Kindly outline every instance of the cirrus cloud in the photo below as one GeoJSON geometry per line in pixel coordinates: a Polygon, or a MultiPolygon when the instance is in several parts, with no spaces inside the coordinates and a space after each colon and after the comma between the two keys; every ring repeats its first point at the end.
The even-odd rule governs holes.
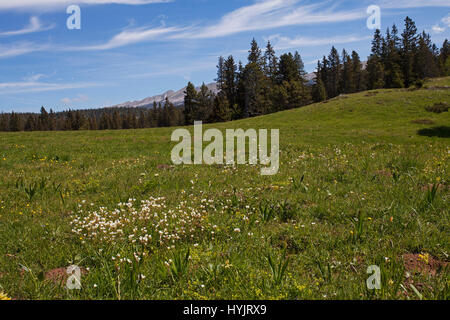
{"type": "Polygon", "coordinates": [[[83,46],[77,47],[69,47],[62,49],[65,51],[96,51],[107,50],[121,47],[132,44],[154,40],[161,40],[164,35],[182,30],[184,29],[173,27],[158,27],[156,28],[141,28],[131,29],[125,30],[112,37],[110,40],[104,43],[96,45],[83,46]]]}
{"type": "Polygon", "coordinates": [[[105,84],[89,82],[67,83],[53,83],[34,81],[27,81],[23,82],[16,82],[0,83],[0,94],[23,93],[37,92],[56,91],[84,88],[92,87],[96,87],[105,85],[105,84]]]}
{"type": "Polygon", "coordinates": [[[68,105],[70,104],[79,103],[85,102],[89,100],[89,97],[85,95],[81,94],[78,94],[76,97],[72,98],[68,98],[68,97],[61,99],[61,102],[68,105]]]}
{"type": "Polygon", "coordinates": [[[9,58],[18,56],[35,52],[48,50],[51,47],[48,45],[41,45],[29,42],[19,42],[21,43],[16,43],[10,44],[6,46],[4,45],[0,45],[0,59],[5,58],[9,58]]]}
{"type": "Polygon", "coordinates": [[[0,31],[0,37],[5,36],[14,36],[21,35],[38,32],[49,30],[55,27],[55,25],[44,26],[41,22],[38,17],[34,16],[30,18],[30,21],[29,25],[19,30],[7,31],[0,31]]]}
{"type": "Polygon", "coordinates": [[[369,40],[373,37],[369,36],[365,36],[351,35],[339,36],[323,38],[312,38],[299,36],[293,38],[285,37],[278,35],[273,35],[268,38],[268,40],[273,41],[275,49],[280,50],[292,49],[293,48],[327,45],[327,46],[332,45],[349,43],[369,40]]]}
{"type": "MultiPolygon", "coordinates": [[[[52,9],[56,9],[70,5],[75,2],[72,0],[2,0],[0,3],[0,10],[26,10],[30,9],[34,10],[43,11],[52,9]]],[[[143,5],[155,3],[161,3],[172,2],[172,0],[79,0],[75,3],[81,5],[102,5],[113,4],[136,5],[143,5]]]]}
{"type": "Polygon", "coordinates": [[[378,2],[381,7],[384,8],[390,8],[394,9],[405,8],[411,8],[432,7],[450,7],[450,1],[446,0],[398,0],[394,1],[390,0],[383,0],[378,2]]]}
{"type": "Polygon", "coordinates": [[[366,15],[364,11],[359,9],[351,10],[337,10],[339,3],[331,6],[329,1],[322,1],[311,4],[305,4],[299,0],[259,0],[254,3],[235,10],[225,15],[215,24],[208,26],[196,28],[192,28],[192,30],[172,36],[173,39],[183,38],[192,39],[201,39],[221,37],[247,31],[257,31],[290,26],[351,21],[364,18],[366,15]]]}

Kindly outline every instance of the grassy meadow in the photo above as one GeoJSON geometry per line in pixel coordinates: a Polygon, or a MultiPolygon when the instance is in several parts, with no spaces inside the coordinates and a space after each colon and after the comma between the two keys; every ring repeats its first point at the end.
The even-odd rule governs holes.
{"type": "Polygon", "coordinates": [[[169,141],[174,128],[112,131],[0,133],[0,292],[13,299],[449,299],[450,212],[448,202],[450,198],[450,165],[449,113],[436,114],[425,111],[426,107],[450,100],[450,77],[427,81],[421,90],[379,90],[348,95],[302,108],[256,118],[206,126],[224,130],[228,128],[280,129],[280,170],[276,176],[260,176],[260,166],[172,166],[170,156],[174,144],[169,141]],[[74,264],[82,267],[81,290],[67,290],[65,268],[74,264]],[[367,290],[367,268],[372,265],[380,266],[382,274],[381,290],[367,290]]]}

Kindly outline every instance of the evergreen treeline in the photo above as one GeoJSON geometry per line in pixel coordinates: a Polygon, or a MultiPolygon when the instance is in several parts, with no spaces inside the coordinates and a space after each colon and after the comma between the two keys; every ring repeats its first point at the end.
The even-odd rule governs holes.
{"type": "Polygon", "coordinates": [[[395,25],[387,29],[385,37],[380,30],[376,30],[372,43],[372,51],[367,63],[363,64],[356,50],[349,53],[345,50],[340,55],[334,46],[329,55],[318,62],[315,81],[312,86],[308,86],[303,63],[299,52],[284,54],[278,57],[269,41],[264,54],[253,39],[246,66],[240,62],[236,65],[233,55],[227,58],[219,57],[217,82],[220,92],[215,96],[202,91],[199,95],[195,90],[194,85],[190,82],[186,91],[185,108],[185,124],[192,124],[193,120],[201,120],[209,122],[235,120],[300,107],[315,102],[320,102],[344,94],[380,88],[408,88],[412,85],[421,86],[425,78],[450,75],[450,45],[446,39],[440,51],[431,41],[430,35],[424,33],[418,35],[416,25],[408,16],[405,20],[405,28],[401,36],[395,25]]]}
{"type": "Polygon", "coordinates": [[[168,99],[163,103],[154,103],[153,108],[116,108],[70,111],[57,113],[47,112],[43,106],[40,114],[21,114],[13,113],[0,115],[0,131],[67,130],[95,130],[164,127],[193,124],[195,120],[206,122],[221,122],[251,117],[304,106],[313,102],[320,102],[344,94],[379,88],[408,88],[413,85],[420,88],[424,78],[450,75],[450,46],[447,39],[440,50],[432,42],[429,34],[424,33],[418,34],[414,21],[406,17],[404,31],[400,34],[395,25],[387,29],[385,36],[377,29],[374,35],[370,57],[364,65],[356,51],[349,53],[345,50],[340,54],[333,46],[329,55],[318,62],[314,85],[308,85],[302,59],[298,52],[277,56],[269,41],[263,53],[256,41],[252,41],[246,66],[241,62],[237,63],[232,55],[227,58],[220,57],[217,66],[217,76],[218,94],[213,93],[204,83],[198,92],[194,85],[189,82],[185,92],[184,107],[176,108],[168,99]]]}
{"type": "Polygon", "coordinates": [[[154,103],[153,108],[113,108],[82,110],[72,110],[56,113],[51,110],[49,112],[42,106],[40,114],[26,113],[20,113],[0,114],[0,131],[55,131],[78,130],[105,130],[134,129],[156,127],[166,127],[184,125],[184,118],[182,109],[176,107],[166,99],[164,103],[154,103]]]}
{"type": "Polygon", "coordinates": [[[312,102],[311,91],[306,82],[303,62],[298,52],[285,54],[278,57],[269,41],[264,53],[253,39],[248,57],[248,63],[244,66],[241,62],[237,63],[232,55],[227,58],[220,57],[217,66],[218,71],[216,80],[219,91],[217,95],[212,94],[204,84],[198,93],[193,84],[189,83],[186,90],[184,108],[185,124],[192,124],[194,120],[201,120],[205,122],[220,122],[256,116],[307,105],[312,102]]]}

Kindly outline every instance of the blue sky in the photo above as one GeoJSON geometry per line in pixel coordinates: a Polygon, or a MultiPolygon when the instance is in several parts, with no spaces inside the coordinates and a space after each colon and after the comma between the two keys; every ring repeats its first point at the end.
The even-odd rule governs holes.
{"type": "Polygon", "coordinates": [[[319,1],[299,0],[73,0],[0,0],[0,112],[38,112],[42,104],[57,111],[68,109],[105,107],[131,100],[137,100],[172,89],[179,90],[190,80],[197,85],[212,82],[216,75],[217,56],[234,54],[236,59],[246,61],[249,43],[254,36],[262,47],[269,38],[279,54],[299,49],[308,72],[314,71],[317,59],[328,53],[333,44],[339,49],[357,50],[363,60],[369,55],[372,31],[367,28],[367,6],[380,5],[382,30],[395,23],[402,29],[404,19],[407,14],[415,20],[419,30],[426,30],[439,47],[450,34],[450,0],[444,0],[353,0],[319,1]],[[81,7],[81,30],[68,30],[66,8],[74,3],[81,7]]]}

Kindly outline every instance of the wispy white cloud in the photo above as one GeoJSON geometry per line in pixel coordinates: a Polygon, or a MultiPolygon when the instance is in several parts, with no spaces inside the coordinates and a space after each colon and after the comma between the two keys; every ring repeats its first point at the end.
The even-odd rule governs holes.
{"type": "Polygon", "coordinates": [[[115,35],[108,41],[104,43],[94,45],[76,46],[60,46],[47,44],[45,45],[40,45],[29,42],[14,43],[6,45],[0,45],[0,58],[8,58],[22,55],[39,51],[49,50],[56,51],[99,51],[113,49],[137,43],[145,42],[153,40],[158,40],[162,41],[166,39],[164,36],[171,33],[179,32],[186,29],[171,27],[164,27],[148,28],[142,27],[144,28],[127,29],[115,35]]]}
{"type": "Polygon", "coordinates": [[[399,8],[410,8],[431,7],[450,7],[450,1],[446,0],[394,0],[396,1],[388,0],[381,0],[380,2],[379,0],[379,5],[383,8],[390,8],[394,9],[399,8]]]}
{"type": "Polygon", "coordinates": [[[131,29],[125,30],[116,35],[105,43],[96,45],[75,47],[69,47],[62,49],[65,51],[86,51],[107,50],[124,46],[137,43],[144,42],[152,40],[165,40],[162,37],[168,34],[181,31],[182,29],[174,27],[158,27],[156,28],[143,28],[131,29]]]}
{"type": "Polygon", "coordinates": [[[30,18],[30,20],[29,25],[23,28],[18,30],[8,31],[0,31],[0,37],[5,36],[14,36],[27,34],[32,33],[45,31],[54,28],[54,25],[44,26],[41,22],[38,17],[34,16],[30,18]]]}
{"type": "Polygon", "coordinates": [[[170,2],[173,0],[79,0],[75,1],[71,0],[2,0],[0,3],[0,10],[12,10],[16,9],[23,10],[31,9],[41,11],[52,9],[56,9],[64,7],[75,3],[81,5],[99,5],[114,4],[137,5],[142,5],[156,3],[161,3],[170,2]]]}
{"type": "MultiPolygon", "coordinates": [[[[67,51],[95,51],[108,50],[142,42],[155,41],[164,41],[180,39],[201,39],[221,37],[247,31],[264,30],[296,25],[350,21],[365,17],[365,11],[356,9],[344,11],[337,9],[337,5],[330,5],[330,1],[322,1],[318,3],[305,5],[303,0],[258,0],[254,3],[237,9],[223,16],[217,23],[208,26],[186,27],[168,27],[164,24],[159,27],[153,28],[146,27],[123,30],[104,43],[89,45],[66,47],[52,47],[52,50],[67,51]]],[[[99,3],[116,3],[139,4],[161,2],[150,0],[119,0],[115,1],[103,0],[85,0],[80,3],[94,4],[99,3]]],[[[36,51],[36,49],[29,46],[13,50],[3,56],[11,56],[36,51]]],[[[17,3],[30,4],[36,1],[24,0],[18,0],[17,3]]],[[[55,3],[60,1],[45,0],[35,0],[42,3],[55,3]]]]}
{"type": "Polygon", "coordinates": [[[34,43],[28,42],[22,42],[18,43],[15,43],[7,45],[0,45],[0,59],[5,58],[9,58],[18,56],[30,53],[39,51],[43,51],[49,49],[49,45],[39,45],[34,43]]]}
{"type": "Polygon", "coordinates": [[[34,74],[24,77],[23,79],[28,82],[35,82],[47,76],[43,74],[38,73],[40,74],[34,74]]]}
{"type": "Polygon", "coordinates": [[[338,10],[336,5],[330,4],[330,1],[322,1],[314,4],[304,5],[302,0],[260,0],[251,5],[245,6],[231,12],[222,17],[216,24],[204,27],[194,27],[192,30],[172,36],[172,38],[188,38],[190,39],[213,38],[225,36],[247,31],[253,31],[271,29],[289,26],[350,21],[360,19],[366,16],[365,10],[338,10]]]}
{"type": "Polygon", "coordinates": [[[76,103],[85,102],[89,100],[89,97],[85,95],[81,94],[79,94],[74,98],[68,98],[68,97],[61,99],[61,103],[62,102],[67,105],[76,103]]]}
{"type": "Polygon", "coordinates": [[[433,26],[432,29],[433,33],[438,34],[439,34],[445,31],[447,29],[444,27],[439,26],[439,24],[437,24],[433,26]]]}
{"type": "Polygon", "coordinates": [[[450,28],[450,14],[443,18],[437,23],[432,27],[432,31],[436,34],[439,34],[444,32],[448,28],[450,28]],[[444,25],[442,26],[441,27],[441,22],[444,25]]]}
{"type": "Polygon", "coordinates": [[[106,84],[89,82],[71,83],[50,83],[35,81],[26,81],[22,82],[18,82],[0,83],[0,94],[23,93],[37,92],[56,91],[82,88],[102,86],[106,84]]]}
{"type": "Polygon", "coordinates": [[[443,23],[448,27],[450,28],[450,14],[448,15],[441,20],[442,22],[443,23]]]}
{"type": "Polygon", "coordinates": [[[294,38],[285,37],[278,35],[273,35],[268,38],[273,44],[276,49],[281,50],[294,48],[305,47],[318,46],[325,45],[342,44],[363,41],[371,39],[371,36],[363,36],[351,35],[339,36],[324,38],[312,38],[299,36],[294,38]]]}
{"type": "MultiPolygon", "coordinates": [[[[350,9],[340,9],[341,1],[322,0],[317,2],[307,2],[303,0],[256,0],[253,4],[241,7],[226,14],[215,23],[203,26],[175,27],[166,26],[164,21],[160,27],[149,27],[133,28],[133,24],[117,34],[107,41],[99,44],[64,47],[52,47],[52,50],[65,51],[97,51],[108,50],[142,42],[197,39],[207,39],[227,36],[243,32],[266,30],[298,25],[308,25],[322,23],[333,23],[350,21],[367,18],[366,11],[360,8],[350,9]]],[[[349,37],[342,36],[332,38],[316,39],[301,37],[291,39],[287,38],[280,38],[278,46],[282,49],[303,46],[310,46],[334,43],[344,43],[355,42],[367,39],[355,36],[349,37]]],[[[402,8],[426,6],[450,6],[450,1],[432,0],[421,1],[417,0],[399,0],[395,1],[379,0],[380,5],[385,8],[402,8]]],[[[43,6],[49,6],[69,3],[73,0],[17,0],[15,1],[0,2],[0,9],[12,7],[16,8],[34,6],[39,4],[43,6]]],[[[169,2],[173,0],[79,0],[78,4],[109,4],[113,3],[135,5],[163,2],[169,2]]],[[[9,57],[41,50],[41,46],[28,44],[8,48],[0,53],[0,58],[9,57]]],[[[16,31],[8,32],[17,34],[39,30],[42,26],[37,18],[33,18],[29,27],[16,31]]],[[[436,32],[443,32],[441,26],[437,25],[432,29],[436,32]]]]}

